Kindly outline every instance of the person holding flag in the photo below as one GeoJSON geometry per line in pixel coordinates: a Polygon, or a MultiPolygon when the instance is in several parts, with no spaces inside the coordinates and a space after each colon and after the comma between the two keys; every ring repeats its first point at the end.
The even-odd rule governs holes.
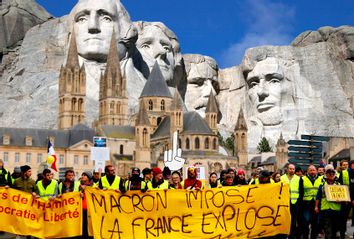
{"type": "Polygon", "coordinates": [[[58,171],[56,167],[57,158],[55,152],[54,148],[50,140],[48,140],[48,151],[47,149],[48,154],[47,159],[47,163],[51,166],[49,167],[57,172],[58,171]]]}

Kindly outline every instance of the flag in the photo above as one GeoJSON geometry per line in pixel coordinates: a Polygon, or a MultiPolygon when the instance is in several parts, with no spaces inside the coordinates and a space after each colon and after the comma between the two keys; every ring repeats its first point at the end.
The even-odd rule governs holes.
{"type": "Polygon", "coordinates": [[[50,168],[54,169],[52,170],[58,171],[56,167],[56,163],[57,159],[54,149],[54,148],[50,140],[48,142],[48,152],[47,150],[48,154],[47,159],[48,164],[50,164],[50,168]]]}

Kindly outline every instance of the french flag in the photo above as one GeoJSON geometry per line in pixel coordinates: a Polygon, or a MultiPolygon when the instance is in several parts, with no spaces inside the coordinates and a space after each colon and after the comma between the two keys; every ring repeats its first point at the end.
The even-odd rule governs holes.
{"type": "Polygon", "coordinates": [[[51,164],[50,168],[51,168],[56,171],[58,171],[56,165],[57,159],[54,148],[50,140],[48,140],[48,152],[47,150],[48,154],[48,164],[51,164]]]}

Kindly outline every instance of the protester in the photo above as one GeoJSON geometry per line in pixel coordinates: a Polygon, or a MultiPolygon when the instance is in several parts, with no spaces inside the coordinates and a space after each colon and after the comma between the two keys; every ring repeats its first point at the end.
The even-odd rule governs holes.
{"type": "Polygon", "coordinates": [[[271,179],[271,175],[269,171],[267,170],[261,170],[259,173],[258,178],[257,178],[252,182],[249,183],[251,184],[256,184],[254,185],[263,184],[273,183],[273,180],[271,179]]]}
{"type": "Polygon", "coordinates": [[[207,187],[212,188],[216,188],[220,185],[217,178],[217,174],[215,172],[211,172],[213,173],[210,173],[209,180],[209,186],[207,187]]]}
{"type": "Polygon", "coordinates": [[[82,238],[93,238],[88,236],[88,224],[87,203],[87,199],[85,194],[84,191],[87,186],[93,186],[92,174],[91,171],[87,171],[82,173],[80,183],[80,190],[83,194],[82,206],[83,210],[83,216],[82,214],[83,219],[82,234],[82,238]]]}
{"type": "MultiPolygon", "coordinates": [[[[284,182],[289,184],[290,196],[290,203],[291,223],[291,229],[289,238],[292,239],[292,238],[296,238],[296,227],[299,208],[298,200],[299,196],[299,185],[300,177],[295,174],[295,165],[293,164],[289,164],[287,168],[287,170],[286,174],[282,175],[281,178],[281,182],[284,182]]],[[[299,230],[298,233],[299,235],[299,230]]]]}
{"type": "Polygon", "coordinates": [[[105,168],[105,176],[101,177],[98,183],[98,187],[101,189],[106,190],[114,190],[118,192],[123,192],[125,191],[124,184],[123,180],[118,176],[115,175],[115,168],[111,165],[106,165],[105,168]]]}
{"type": "Polygon", "coordinates": [[[171,188],[178,189],[183,189],[182,176],[180,172],[178,171],[174,171],[171,176],[172,183],[170,185],[171,188]]]}
{"type": "Polygon", "coordinates": [[[4,168],[4,163],[2,159],[0,159],[0,187],[11,187],[12,185],[11,176],[9,171],[4,168]]]}
{"type": "Polygon", "coordinates": [[[159,168],[153,168],[152,171],[153,175],[152,180],[148,182],[148,190],[154,190],[167,189],[171,188],[169,187],[169,183],[168,181],[163,179],[163,177],[162,170],[159,168]]]}
{"type": "Polygon", "coordinates": [[[249,184],[255,184],[255,180],[259,177],[259,172],[252,172],[251,175],[251,177],[249,181],[249,184]]]}
{"type": "Polygon", "coordinates": [[[318,176],[324,176],[325,172],[324,167],[326,167],[322,164],[320,164],[317,169],[317,172],[318,176]]]}
{"type": "Polygon", "coordinates": [[[275,183],[281,182],[280,181],[281,175],[280,171],[277,171],[273,173],[271,177],[275,183]]]}
{"type": "Polygon", "coordinates": [[[125,189],[126,191],[137,190],[142,190],[142,180],[143,180],[140,176],[140,169],[136,167],[135,167],[133,168],[132,169],[131,176],[125,183],[125,189]]]}
{"type": "Polygon", "coordinates": [[[223,182],[222,186],[224,187],[225,186],[234,186],[234,182],[233,179],[234,179],[233,175],[229,174],[227,174],[224,181],[223,182]]]}
{"type": "Polygon", "coordinates": [[[72,192],[79,192],[80,190],[80,183],[79,181],[75,181],[75,174],[73,170],[67,170],[65,173],[64,177],[64,181],[59,184],[59,193],[60,195],[65,193],[72,192]]]}
{"type": "Polygon", "coordinates": [[[301,167],[296,167],[295,172],[296,175],[300,177],[304,176],[303,175],[303,171],[301,167]]]}
{"type": "Polygon", "coordinates": [[[191,190],[196,189],[201,189],[202,185],[202,183],[201,181],[197,179],[197,168],[193,166],[190,166],[187,171],[187,177],[184,181],[184,188],[187,189],[191,190]]]}
{"type": "Polygon", "coordinates": [[[92,180],[94,184],[98,183],[100,179],[100,173],[95,171],[93,171],[93,175],[92,180]]]}
{"type": "Polygon", "coordinates": [[[309,230],[311,226],[311,232],[310,239],[316,239],[318,234],[319,219],[318,214],[314,211],[317,192],[322,182],[323,177],[318,175],[315,166],[310,165],[307,170],[307,174],[303,176],[300,180],[300,184],[299,188],[303,188],[303,193],[300,192],[300,198],[302,198],[302,222],[301,229],[303,239],[307,239],[309,236],[310,230],[309,230]]]}
{"type": "Polygon", "coordinates": [[[341,185],[335,180],[336,176],[335,175],[336,173],[332,165],[328,164],[325,168],[325,175],[324,182],[320,186],[316,198],[315,208],[315,212],[320,214],[324,224],[325,238],[328,239],[336,239],[336,232],[339,228],[338,227],[338,220],[340,216],[340,212],[341,204],[338,202],[328,201],[326,197],[325,190],[325,184],[332,185],[341,185]]]}
{"type": "MultiPolygon", "coordinates": [[[[340,215],[339,227],[340,231],[340,236],[342,239],[345,238],[345,234],[347,230],[347,220],[352,206],[350,202],[342,202],[341,206],[340,215]]],[[[350,180],[348,168],[348,160],[345,160],[345,159],[340,161],[339,170],[337,171],[338,181],[341,185],[346,185],[349,189],[350,184],[350,180]]]]}
{"type": "Polygon", "coordinates": [[[149,168],[144,168],[142,172],[143,176],[143,180],[141,185],[141,190],[144,192],[148,190],[148,187],[147,186],[149,181],[151,181],[152,177],[152,170],[149,168]]]}
{"type": "Polygon", "coordinates": [[[21,177],[16,179],[14,182],[13,188],[30,193],[35,193],[36,191],[37,190],[35,181],[31,178],[32,173],[31,168],[30,166],[26,165],[20,167],[21,173],[21,177]]]}
{"type": "Polygon", "coordinates": [[[21,177],[21,168],[19,166],[15,166],[12,174],[11,175],[12,184],[14,184],[14,182],[16,179],[21,177]]]}
{"type": "Polygon", "coordinates": [[[168,180],[167,181],[171,182],[171,169],[170,171],[169,167],[165,166],[163,170],[163,176],[164,180],[168,180]]]}
{"type": "MultiPolygon", "coordinates": [[[[351,160],[349,163],[349,168],[348,168],[350,183],[350,188],[349,186],[350,192],[351,201],[352,209],[352,214],[354,214],[354,160],[351,160]]],[[[352,215],[352,226],[354,226],[354,215],[352,215]]],[[[354,239],[354,234],[353,237],[354,239]]]]}
{"type": "Polygon", "coordinates": [[[228,172],[227,170],[222,170],[220,174],[220,177],[218,181],[220,182],[218,182],[221,186],[223,182],[224,181],[226,176],[228,172]]]}
{"type": "Polygon", "coordinates": [[[43,172],[43,179],[37,183],[37,190],[36,192],[37,196],[41,197],[42,199],[47,200],[55,198],[58,194],[58,182],[54,179],[52,179],[51,173],[52,173],[50,169],[44,169],[43,172]]]}
{"type": "Polygon", "coordinates": [[[235,185],[248,185],[248,183],[246,179],[245,172],[243,169],[239,169],[237,172],[237,178],[236,182],[234,179],[235,185]]]}

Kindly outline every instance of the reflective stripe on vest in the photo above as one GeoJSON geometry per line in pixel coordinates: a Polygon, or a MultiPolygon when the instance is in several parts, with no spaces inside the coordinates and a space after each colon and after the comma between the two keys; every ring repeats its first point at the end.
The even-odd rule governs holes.
{"type": "Polygon", "coordinates": [[[55,196],[56,192],[55,192],[57,188],[57,181],[53,179],[49,185],[45,188],[44,187],[41,180],[37,184],[38,189],[40,197],[44,199],[44,200],[48,200],[49,198],[50,197],[55,196]]]}
{"type": "Polygon", "coordinates": [[[285,174],[280,177],[281,182],[284,182],[289,184],[290,193],[290,196],[291,204],[295,204],[296,203],[298,198],[299,198],[299,185],[300,177],[294,174],[291,180],[291,182],[289,179],[287,175],[288,174],[285,174]]]}
{"type": "Polygon", "coordinates": [[[156,187],[157,188],[153,188],[152,183],[150,180],[148,183],[148,189],[153,190],[158,190],[169,189],[169,182],[166,180],[164,180],[164,182],[156,187]]]}
{"type": "MultiPolygon", "coordinates": [[[[321,207],[321,211],[325,210],[329,210],[340,211],[341,207],[341,205],[340,203],[327,201],[325,191],[325,184],[327,184],[327,182],[323,182],[322,190],[321,207]]],[[[334,183],[337,184],[338,186],[338,183],[334,183]]]]}
{"type": "MultiPolygon", "coordinates": [[[[78,181],[74,181],[74,187],[73,192],[79,192],[80,184],[80,182],[78,181]]],[[[63,183],[62,181],[59,185],[59,194],[63,194],[62,190],[63,184],[63,183]]]]}
{"type": "Polygon", "coordinates": [[[120,181],[121,180],[119,176],[115,176],[115,178],[112,184],[110,185],[106,176],[101,177],[102,187],[106,189],[110,189],[114,190],[119,189],[120,181]]]}
{"type": "Polygon", "coordinates": [[[303,177],[304,194],[303,199],[304,201],[308,201],[315,200],[318,190],[319,187],[322,183],[322,176],[318,177],[317,178],[314,182],[314,184],[312,184],[311,180],[306,176],[303,177]]]}

